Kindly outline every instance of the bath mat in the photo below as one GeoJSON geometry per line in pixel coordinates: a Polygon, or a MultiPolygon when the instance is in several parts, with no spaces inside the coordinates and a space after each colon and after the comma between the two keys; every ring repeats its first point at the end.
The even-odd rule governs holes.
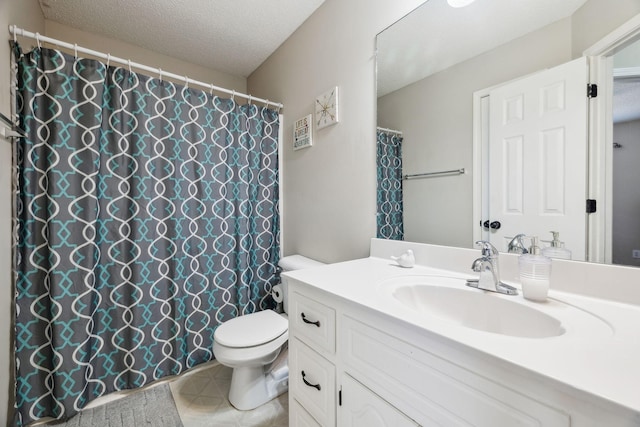
{"type": "Polygon", "coordinates": [[[82,411],[65,422],[50,422],[47,426],[65,427],[184,427],[179,415],[168,383],[164,383],[148,389],[132,393],[127,396],[100,406],[82,411]]]}

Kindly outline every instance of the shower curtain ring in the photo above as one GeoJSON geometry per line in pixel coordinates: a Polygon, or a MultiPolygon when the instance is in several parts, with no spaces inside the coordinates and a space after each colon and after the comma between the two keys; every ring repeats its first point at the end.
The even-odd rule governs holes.
{"type": "Polygon", "coordinates": [[[107,69],[109,68],[110,64],[110,60],[111,56],[109,52],[107,55],[107,61],[106,65],[107,69]]]}
{"type": "Polygon", "coordinates": [[[185,74],[184,78],[185,82],[185,88],[188,88],[189,86],[189,79],[185,74]]]}
{"type": "Polygon", "coordinates": [[[132,68],[131,61],[132,60],[128,59],[128,68],[130,73],[132,73],[132,68]]]}
{"type": "Polygon", "coordinates": [[[36,35],[36,39],[38,47],[39,48],[41,48],[40,34],[37,31],[36,35]]]}
{"type": "Polygon", "coordinates": [[[158,68],[159,76],[159,81],[162,82],[163,78],[162,74],[163,72],[161,68],[158,68]]]}
{"type": "Polygon", "coordinates": [[[13,28],[13,39],[14,43],[17,43],[17,27],[14,23],[13,28]]]}
{"type": "Polygon", "coordinates": [[[236,91],[234,89],[232,92],[231,99],[234,103],[235,101],[235,95],[236,91]]]}
{"type": "Polygon", "coordinates": [[[213,95],[214,87],[216,87],[212,84],[210,84],[210,95],[213,96],[215,95],[213,95]]]}
{"type": "Polygon", "coordinates": [[[74,45],[74,59],[77,60],[78,58],[78,46],[76,42],[74,45]]]}
{"type": "Polygon", "coordinates": [[[252,105],[252,96],[250,95],[248,95],[248,104],[251,105],[252,105]]]}

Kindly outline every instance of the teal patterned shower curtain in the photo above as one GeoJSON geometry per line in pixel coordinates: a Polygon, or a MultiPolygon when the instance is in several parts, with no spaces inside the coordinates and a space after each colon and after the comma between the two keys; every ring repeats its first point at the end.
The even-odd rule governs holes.
{"type": "Polygon", "coordinates": [[[213,334],[218,324],[232,317],[274,307],[269,292],[279,253],[278,172],[278,112],[254,105],[240,105],[205,92],[88,59],[74,58],[56,50],[40,48],[23,54],[17,44],[12,45],[17,64],[17,109],[21,126],[27,135],[15,147],[16,206],[15,255],[16,316],[15,323],[16,381],[16,425],[26,424],[43,417],[68,418],[95,398],[116,390],[135,388],[212,359],[213,334]]]}
{"type": "Polygon", "coordinates": [[[402,164],[402,136],[396,133],[378,129],[377,134],[377,237],[383,239],[404,240],[403,213],[402,164]]]}

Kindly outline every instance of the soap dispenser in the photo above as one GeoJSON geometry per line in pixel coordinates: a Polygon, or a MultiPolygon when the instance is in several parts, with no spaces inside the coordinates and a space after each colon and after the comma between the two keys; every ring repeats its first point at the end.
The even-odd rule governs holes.
{"type": "Polygon", "coordinates": [[[529,250],[529,254],[524,254],[519,257],[519,274],[522,287],[523,296],[527,299],[535,301],[545,301],[548,293],[550,280],[551,266],[552,261],[548,256],[541,255],[537,237],[531,237],[532,244],[529,250]]]}
{"type": "Polygon", "coordinates": [[[566,259],[570,260],[572,257],[571,251],[565,248],[563,244],[559,239],[559,232],[555,231],[551,231],[553,238],[550,247],[545,247],[542,251],[543,255],[551,258],[566,259]]]}

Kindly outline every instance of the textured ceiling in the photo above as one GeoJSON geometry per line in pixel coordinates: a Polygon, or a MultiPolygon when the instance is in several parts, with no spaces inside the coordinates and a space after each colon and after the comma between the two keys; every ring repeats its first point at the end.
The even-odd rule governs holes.
{"type": "Polygon", "coordinates": [[[448,5],[446,0],[429,0],[410,14],[380,34],[377,39],[378,96],[384,95],[458,63],[493,49],[509,40],[516,38],[573,14],[587,0],[477,0],[470,5],[462,8],[453,8],[448,5]]]}
{"type": "Polygon", "coordinates": [[[123,41],[212,69],[238,76],[247,77],[265,60],[325,1],[323,0],[123,0],[39,0],[45,18],[75,28],[123,41]]]}

